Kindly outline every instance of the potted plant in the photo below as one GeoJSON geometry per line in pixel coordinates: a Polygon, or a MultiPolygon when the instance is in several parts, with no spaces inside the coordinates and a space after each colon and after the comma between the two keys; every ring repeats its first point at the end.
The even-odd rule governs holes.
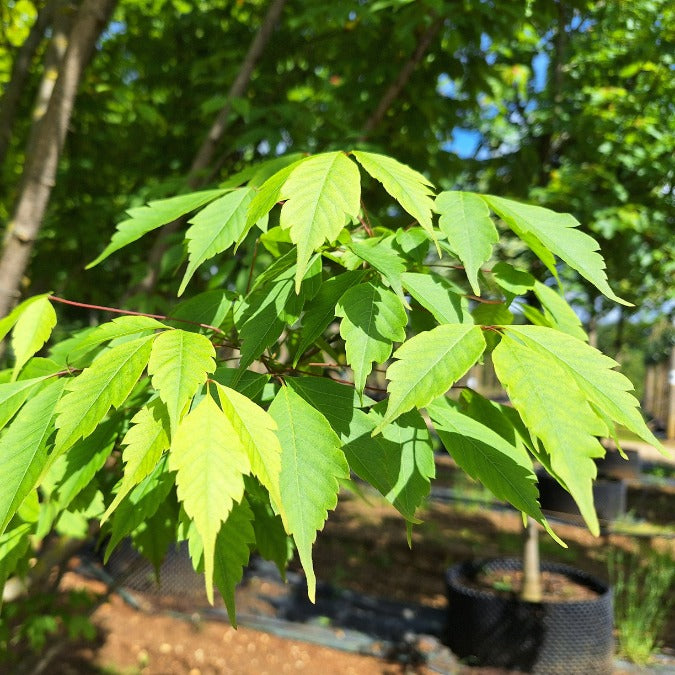
{"type": "Polygon", "coordinates": [[[166,223],[188,218],[183,241],[170,253],[187,261],[177,295],[196,285],[199,291],[161,314],[84,304],[87,311],[110,312],[116,317],[49,343],[46,359],[38,356],[57,323],[56,306],[80,312],[84,303],[47,294],[27,298],[0,322],[0,332],[11,335],[13,359],[0,390],[3,431],[0,442],[0,520],[1,578],[27,565],[34,548],[51,529],[86,534],[88,522],[98,522],[109,553],[129,535],[134,546],[158,565],[170,545],[185,540],[195,569],[203,570],[208,598],[219,588],[234,622],[234,589],[253,549],[284,567],[292,538],[306,576],[310,600],[316,591],[311,548],[351,471],[372,484],[399,510],[411,529],[429,490],[435,462],[424,410],[461,468],[555,536],[540,508],[533,464],[535,458],[572,493],[592,533],[600,532],[592,501],[593,459],[605,452],[597,440],[619,423],[658,447],[614,362],[587,344],[564,297],[556,256],[615,302],[596,243],[570,216],[496,196],[435,190],[424,175],[390,157],[363,150],[279,157],[254,165],[208,189],[156,201],[131,210],[93,265],[166,223]],[[466,389],[460,401],[446,395],[467,371],[489,354],[514,407],[499,406],[466,389]],[[542,260],[541,280],[505,261],[495,263],[494,246],[507,230],[542,260]],[[514,300],[534,292],[549,311],[537,325],[517,324],[514,300]],[[236,249],[237,274],[219,274],[236,249]],[[386,366],[386,389],[376,365],[386,366]]]}
{"type": "MultiPolygon", "coordinates": [[[[522,557],[472,561],[456,565],[446,571],[448,606],[446,642],[459,657],[480,665],[509,668],[525,672],[566,673],[608,673],[612,671],[613,644],[612,599],[611,590],[607,584],[581,571],[565,565],[540,563],[539,548],[539,527],[534,519],[527,516],[522,557]]],[[[448,405],[433,405],[428,411],[442,443],[457,463],[476,478],[479,474],[475,467],[467,463],[469,449],[474,457],[483,455],[483,461],[493,461],[497,470],[500,449],[524,460],[523,432],[513,409],[488,400],[466,389],[452,406],[454,418],[465,415],[488,421],[498,433],[473,437],[472,447],[467,447],[467,439],[449,430],[448,405]],[[515,422],[511,428],[498,422],[500,414],[515,422]]],[[[505,493],[494,492],[503,498],[505,493]]]]}
{"type": "Polygon", "coordinates": [[[529,520],[522,559],[506,558],[469,562],[452,567],[445,573],[448,599],[447,642],[455,654],[471,663],[507,668],[524,672],[557,673],[612,673],[614,649],[612,591],[610,586],[599,579],[567,565],[546,563],[540,565],[536,522],[529,520]]]}

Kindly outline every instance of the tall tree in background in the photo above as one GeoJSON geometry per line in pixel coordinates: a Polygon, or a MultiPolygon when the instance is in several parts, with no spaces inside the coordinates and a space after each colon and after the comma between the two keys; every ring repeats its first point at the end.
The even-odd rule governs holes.
{"type": "MultiPolygon", "coordinates": [[[[543,22],[536,10],[528,27],[510,44],[492,43],[488,49],[496,74],[482,99],[481,108],[467,115],[465,127],[480,130],[474,165],[465,174],[466,182],[482,189],[532,200],[555,209],[565,204],[601,244],[610,275],[621,280],[619,288],[623,296],[644,308],[658,308],[666,297],[675,269],[675,254],[672,235],[675,224],[672,149],[675,145],[675,81],[672,76],[675,14],[672,3],[661,0],[628,4],[587,1],[576,8],[561,1],[553,23],[543,22]]],[[[577,300],[592,323],[612,308],[586,284],[580,285],[577,300]]],[[[631,310],[622,307],[622,317],[631,310]]]]}
{"type": "Polygon", "coordinates": [[[35,56],[44,38],[46,29],[51,25],[56,10],[59,5],[59,0],[48,0],[39,10],[34,22],[14,56],[10,76],[0,100],[0,167],[4,162],[12,136],[12,132],[21,96],[29,79],[30,71],[35,56]]]}
{"type": "MultiPolygon", "coordinates": [[[[490,73],[480,48],[482,30],[488,29],[495,40],[506,40],[525,15],[526,2],[512,4],[495,20],[482,2],[431,2],[420,5],[402,2],[371,6],[354,1],[336,4],[294,1],[258,59],[245,92],[231,91],[252,40],[274,2],[231,3],[217,0],[198,5],[163,1],[152,5],[134,0],[121,0],[113,28],[97,46],[97,56],[88,71],[71,123],[68,146],[29,275],[33,289],[49,288],[95,300],[100,288],[127,288],[148,276],[147,253],[133,248],[124,262],[110,261],[83,279],[82,268],[97,253],[94,223],[109,230],[126,207],[183,190],[197,149],[193,140],[210,128],[215,112],[227,106],[226,132],[215,145],[210,174],[213,181],[237,171],[247,162],[279,153],[328,149],[354,141],[425,165],[438,181],[457,174],[457,157],[439,151],[439,142],[456,122],[458,109],[475,103],[451,101],[437,92],[438,79],[448,70],[464,72],[471,82],[486,84],[490,73]],[[151,151],[159,144],[166,150],[161,156],[151,151]],[[367,78],[362,64],[369,63],[367,78]]],[[[160,265],[165,272],[178,264],[183,251],[171,249],[160,265]]],[[[15,190],[11,178],[0,189],[6,205],[15,190]]],[[[9,168],[21,162],[21,144],[14,142],[9,168]]],[[[139,298],[139,302],[161,303],[167,289],[160,287],[154,298],[139,298]]]]}
{"type": "Polygon", "coordinates": [[[35,131],[27,149],[22,185],[12,219],[8,225],[0,262],[0,316],[6,315],[17,300],[22,277],[26,268],[46,211],[56,176],[59,162],[82,73],[93,52],[96,41],[106,25],[117,0],[84,0],[73,23],[66,50],[58,65],[58,73],[44,116],[38,116],[35,121],[35,131]]]}
{"type": "MultiPolygon", "coordinates": [[[[120,0],[113,29],[105,33],[84,79],[51,200],[27,276],[34,290],[50,288],[94,302],[102,300],[101,290],[114,287],[118,298],[134,286],[142,291],[132,301],[140,309],[161,308],[169,296],[171,271],[186,257],[180,237],[169,236],[149,262],[144,246],[131,247],[125,259],[111,259],[85,275],[83,266],[98,253],[99,230],[111,231],[125,209],[185,190],[200,143],[212,127],[219,129],[199,178],[212,186],[254,160],[291,152],[322,151],[350,144],[392,154],[413,165],[424,165],[430,178],[443,187],[477,188],[539,201],[554,208],[569,203],[578,219],[602,238],[610,266],[635,258],[622,291],[630,298],[663,292],[668,253],[663,237],[668,233],[669,184],[663,151],[672,132],[653,119],[671,119],[672,82],[662,75],[668,68],[668,26],[673,24],[666,2],[656,0],[625,11],[587,0],[506,3],[497,15],[485,2],[457,0],[323,3],[290,0],[263,50],[254,58],[249,83],[241,89],[246,53],[275,5],[267,0],[238,3],[217,0],[196,4],[120,0]],[[481,142],[474,161],[459,163],[458,128],[477,131],[481,142]],[[632,129],[619,153],[621,129],[632,129]]],[[[29,104],[39,83],[32,77],[0,186],[0,215],[19,197],[15,167],[23,165],[29,104]]],[[[579,288],[586,308],[593,306],[592,288],[579,288]]],[[[373,209],[383,204],[374,191],[373,209]]]]}

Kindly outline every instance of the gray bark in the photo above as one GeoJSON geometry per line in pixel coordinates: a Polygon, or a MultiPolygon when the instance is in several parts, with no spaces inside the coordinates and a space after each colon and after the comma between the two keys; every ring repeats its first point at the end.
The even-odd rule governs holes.
{"type": "Polygon", "coordinates": [[[33,25],[26,39],[18,50],[12,66],[10,79],[0,100],[0,165],[4,163],[7,151],[11,140],[14,123],[20,99],[25,87],[33,60],[47,28],[52,19],[58,0],[49,0],[39,12],[33,25]]]}
{"type": "Polygon", "coordinates": [[[69,41],[47,109],[36,130],[32,151],[26,158],[23,177],[23,186],[15,207],[0,260],[0,317],[5,316],[11,309],[20,295],[19,288],[48,205],[82,73],[92,54],[97,40],[116,4],[116,0],[85,0],[75,19],[70,35],[69,41]]]}
{"type": "Polygon", "coordinates": [[[52,26],[52,36],[44,58],[43,75],[36,96],[33,108],[32,123],[25,153],[27,157],[33,154],[38,130],[41,122],[47,111],[67,48],[70,34],[77,10],[77,6],[70,0],[54,0],[55,5],[52,26]]]}

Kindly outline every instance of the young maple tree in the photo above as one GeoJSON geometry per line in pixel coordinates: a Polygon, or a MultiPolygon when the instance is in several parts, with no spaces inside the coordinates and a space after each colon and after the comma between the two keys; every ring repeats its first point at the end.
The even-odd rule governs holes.
{"type": "Polygon", "coordinates": [[[435,474],[429,422],[460,468],[554,535],[539,507],[535,459],[573,495],[591,532],[600,530],[592,499],[595,459],[605,453],[599,437],[615,437],[617,423],[660,448],[641,416],[628,379],[614,369],[618,364],[589,345],[580,322],[565,299],[558,273],[558,258],[613,301],[626,304],[609,288],[598,246],[572,216],[494,196],[452,191],[437,193],[423,175],[387,156],[360,151],[277,158],[251,167],[216,188],[164,199],[130,211],[94,265],[154,229],[192,213],[184,236],[188,263],[177,295],[205,263],[242,245],[264,246],[274,260],[239,293],[226,283],[181,302],[167,317],[128,313],[50,345],[47,358],[38,357],[57,323],[53,295],[31,297],[0,321],[0,338],[11,333],[14,363],[0,387],[0,521],[0,583],[25,569],[32,548],[51,531],[85,536],[90,520],[99,522],[106,558],[124,537],[158,566],[171,543],[187,539],[194,568],[204,571],[208,599],[218,587],[234,623],[234,589],[253,549],[285,569],[294,545],[306,574],[309,597],[316,595],[311,548],[351,471],[372,485],[402,514],[410,530],[435,474]],[[453,385],[488,354],[513,406],[500,405],[463,386],[460,397],[448,396],[453,385]],[[509,262],[494,262],[493,249],[500,239],[498,227],[511,230],[550,272],[550,286],[509,262]],[[409,214],[415,224],[391,229],[370,219],[361,199],[362,171],[381,184],[392,200],[389,215],[409,214]],[[386,364],[386,396],[368,396],[381,390],[368,384],[375,364],[386,364]],[[441,256],[458,264],[439,264],[441,256]]]}

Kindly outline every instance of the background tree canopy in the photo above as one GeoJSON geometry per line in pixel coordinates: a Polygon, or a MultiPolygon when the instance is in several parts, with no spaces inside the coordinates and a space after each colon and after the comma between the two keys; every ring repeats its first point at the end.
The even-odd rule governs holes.
{"type": "Polygon", "coordinates": [[[127,535],[158,565],[172,541],[187,539],[195,569],[204,570],[209,599],[218,586],[234,621],[233,590],[254,545],[283,569],[294,541],[313,597],[312,543],[352,472],[369,482],[412,524],[434,474],[433,446],[422,410],[461,468],[555,535],[540,510],[533,461],[538,462],[573,495],[591,532],[600,532],[591,492],[603,436],[617,439],[621,427],[659,448],[615,362],[593,348],[599,316],[619,304],[613,348],[621,347],[626,312],[672,312],[665,295],[673,268],[672,223],[672,8],[665,2],[640,2],[626,10],[604,2],[444,0],[323,3],[287,0],[241,2],[168,0],[18,0],[3,7],[0,76],[3,80],[0,215],[7,223],[0,265],[0,339],[11,334],[0,383],[0,454],[6,458],[0,483],[0,585],[15,568],[27,569],[28,549],[52,530],[82,539],[93,521],[108,540],[106,556],[127,535]],[[460,398],[444,395],[476,364],[490,359],[513,407],[490,402],[463,384],[460,398]],[[610,286],[596,237],[607,258],[610,286]]]}
{"type": "MultiPolygon", "coordinates": [[[[415,2],[334,3],[286,2],[274,32],[258,59],[246,90],[231,102],[226,129],[202,181],[211,185],[257,159],[291,152],[322,151],[354,144],[389,153],[412,166],[423,166],[431,180],[445,188],[472,188],[530,199],[547,206],[571,211],[600,240],[612,278],[619,278],[619,291],[630,299],[660,304],[673,271],[672,224],[673,79],[672,75],[673,9],[664,1],[634,3],[629,7],[603,2],[542,2],[500,3],[441,1],[415,2]]],[[[143,246],[86,274],[82,270],[125,209],[184,190],[186,174],[243,61],[268,8],[268,2],[120,0],[84,74],[47,214],[23,285],[36,292],[47,288],[89,302],[122,295],[146,273],[147,254],[143,246]]],[[[45,31],[20,99],[0,185],[0,217],[7,222],[18,194],[35,98],[52,33],[45,31]]],[[[0,80],[9,85],[12,65],[45,3],[18,0],[3,8],[0,80]]],[[[604,310],[594,291],[584,286],[578,299],[587,309],[604,310]]],[[[71,18],[82,2],[51,3],[71,18]]],[[[137,306],[161,304],[163,285],[155,298],[136,298],[137,306]]],[[[175,257],[165,259],[164,271],[176,265],[175,257]]]]}

